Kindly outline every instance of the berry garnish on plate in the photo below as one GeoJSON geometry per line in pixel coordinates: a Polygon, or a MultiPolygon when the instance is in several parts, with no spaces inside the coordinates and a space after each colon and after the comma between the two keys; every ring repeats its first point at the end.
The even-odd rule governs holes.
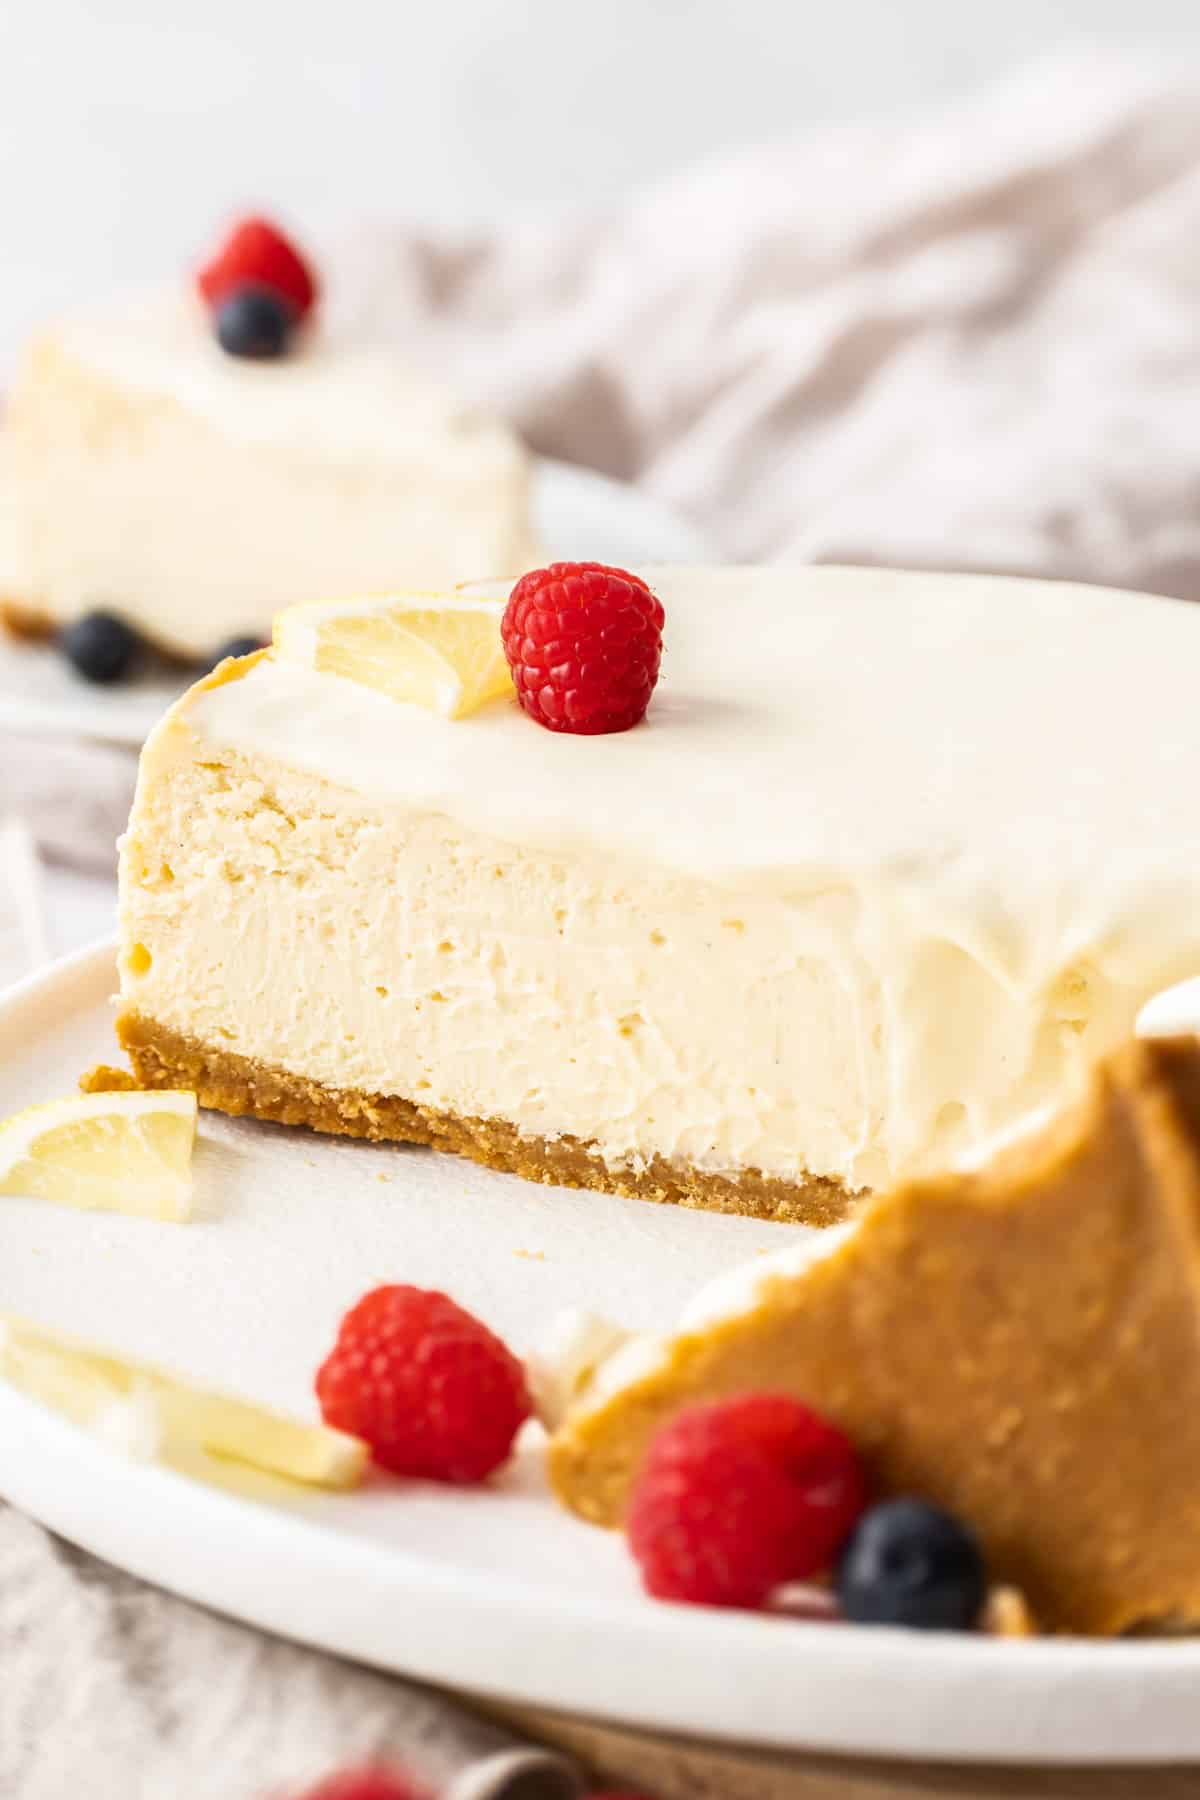
{"type": "Polygon", "coordinates": [[[294,322],[294,316],[287,300],[266,286],[248,283],[231,290],[220,300],[215,309],[215,330],[218,343],[227,354],[243,359],[274,360],[286,354],[294,322]]]}
{"type": "Polygon", "coordinates": [[[199,269],[196,279],[201,295],[213,310],[231,293],[250,284],[268,289],[286,303],[294,320],[302,321],[317,303],[318,289],[314,272],[296,247],[279,229],[262,217],[248,217],[235,224],[215,254],[199,269]]]}
{"type": "Polygon", "coordinates": [[[970,1630],[979,1625],[987,1594],[987,1573],[981,1548],[970,1529],[947,1512],[923,1500],[905,1497],[878,1504],[865,1514],[843,1552],[835,1577],[842,1614],[851,1622],[902,1626],[919,1629],[970,1630]]]}
{"type": "Polygon", "coordinates": [[[211,672],[226,660],[239,659],[253,654],[266,647],[263,639],[251,635],[245,635],[232,638],[220,646],[211,656],[207,664],[208,671],[211,672]]]}
{"type": "Polygon", "coordinates": [[[64,628],[60,638],[60,646],[66,658],[80,676],[92,683],[106,685],[119,681],[129,673],[142,647],[140,636],[126,621],[110,611],[100,609],[85,614],[64,628]]]}
{"type": "Polygon", "coordinates": [[[380,1765],[368,1765],[355,1769],[347,1769],[332,1774],[298,1796],[295,1800],[427,1800],[427,1790],[407,1775],[380,1765]]]}
{"type": "Polygon", "coordinates": [[[828,1569],[861,1516],[867,1500],[866,1479],[856,1450],[844,1434],[797,1400],[781,1394],[753,1393],[691,1407],[667,1423],[653,1439],[635,1482],[626,1519],[627,1536],[647,1591],[659,1598],[709,1605],[755,1608],[763,1606],[775,1589],[828,1569]]]}
{"type": "Polygon", "coordinates": [[[558,563],[526,574],[514,585],[501,625],[505,651],[521,707],[539,723],[552,731],[584,735],[612,733],[629,729],[643,719],[659,674],[664,616],[662,604],[639,576],[600,563],[558,563]]]}
{"type": "Polygon", "coordinates": [[[371,1291],[343,1317],[335,1346],[318,1372],[315,1385],[323,1417],[328,1424],[367,1441],[377,1464],[395,1474],[464,1484],[481,1482],[508,1459],[517,1432],[532,1412],[522,1364],[490,1329],[441,1292],[391,1284],[371,1291]]]}

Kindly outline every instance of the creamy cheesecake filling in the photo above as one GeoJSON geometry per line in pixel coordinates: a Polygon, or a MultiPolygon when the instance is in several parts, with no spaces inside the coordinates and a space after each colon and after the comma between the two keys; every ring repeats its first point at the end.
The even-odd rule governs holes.
{"type": "Polygon", "coordinates": [[[807,909],[754,902],[731,914],[729,895],[669,874],[614,868],[599,858],[557,860],[422,814],[400,819],[329,783],[320,787],[260,759],[226,754],[212,764],[181,759],[141,802],[123,852],[123,1001],[139,1014],[233,1054],[260,1060],[336,1089],[404,1096],[442,1113],[507,1121],[531,1137],[571,1136],[596,1147],[609,1164],[637,1166],[654,1157],[717,1173],[749,1168],[785,1178],[834,1173],[851,1183],[869,1146],[852,989],[825,902],[807,909]]]}

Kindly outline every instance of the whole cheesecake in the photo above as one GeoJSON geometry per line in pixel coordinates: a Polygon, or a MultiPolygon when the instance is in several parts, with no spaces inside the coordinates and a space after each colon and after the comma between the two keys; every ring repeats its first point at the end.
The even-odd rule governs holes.
{"type": "Polygon", "coordinates": [[[1194,704],[1200,613],[1183,603],[1052,583],[831,568],[643,570],[666,610],[663,675],[644,723],[615,736],[579,737],[542,730],[507,697],[452,720],[275,653],[226,665],[170,711],[147,744],[121,866],[121,1035],[143,1084],[194,1087],[203,1104],[328,1131],[433,1144],[533,1178],[769,1217],[829,1223],[867,1189],[967,1151],[1074,1088],[1085,1069],[1126,1036],[1151,993],[1200,969],[1200,717],[1194,704]]]}
{"type": "Polygon", "coordinates": [[[531,556],[529,456],[503,422],[476,411],[346,316],[334,323],[323,314],[297,334],[286,355],[266,362],[226,354],[200,296],[182,283],[79,313],[43,330],[27,349],[18,367],[6,408],[0,612],[19,632],[50,632],[100,608],[115,612],[152,644],[186,659],[205,658],[231,637],[267,638],[274,612],[293,601],[334,592],[449,583],[494,571],[519,573],[531,556]]]}

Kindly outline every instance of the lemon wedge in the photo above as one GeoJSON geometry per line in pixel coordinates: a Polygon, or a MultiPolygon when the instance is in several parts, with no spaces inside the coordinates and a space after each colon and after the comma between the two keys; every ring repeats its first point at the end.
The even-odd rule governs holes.
{"type": "Polygon", "coordinates": [[[497,590],[487,593],[416,594],[330,603],[303,603],[278,614],[274,624],[274,648],[277,658],[322,672],[333,673],[449,719],[465,717],[489,700],[514,691],[499,630],[507,595],[497,590]]]}
{"type": "Polygon", "coordinates": [[[7,1315],[0,1318],[0,1378],[130,1454],[171,1460],[195,1450],[306,1484],[345,1490],[359,1483],[368,1459],[367,1446],[356,1438],[321,1425],[311,1425],[247,1401],[205,1389],[152,1364],[102,1351],[62,1334],[7,1315]]]}
{"type": "Polygon", "coordinates": [[[82,1094],[33,1107],[0,1123],[0,1194],[41,1198],[82,1209],[108,1210],[178,1222],[188,1217],[191,1193],[190,1162],[196,1134],[197,1102],[193,1092],[169,1091],[82,1094]]]}

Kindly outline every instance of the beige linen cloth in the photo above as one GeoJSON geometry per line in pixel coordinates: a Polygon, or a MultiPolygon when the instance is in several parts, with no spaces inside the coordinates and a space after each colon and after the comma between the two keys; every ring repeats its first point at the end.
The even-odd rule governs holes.
{"type": "MultiPolygon", "coordinates": [[[[829,128],[690,171],[607,217],[457,241],[397,230],[365,232],[356,244],[379,321],[424,360],[442,363],[469,393],[509,415],[536,448],[635,480],[692,517],[727,558],[836,560],[1044,572],[1200,597],[1200,70],[1185,79],[1094,55],[1061,59],[995,91],[916,121],[829,128]]],[[[0,1513],[0,1794],[19,1800],[244,1798],[385,1742],[463,1746],[422,1693],[262,1639],[102,1570],[11,1513],[0,1513]],[[81,1787],[69,1760],[86,1742],[92,1759],[81,1787]]],[[[108,866],[127,802],[132,770],[115,754],[50,744],[0,751],[0,810],[22,806],[55,852],[108,866]]]]}
{"type": "MultiPolygon", "coordinates": [[[[362,231],[344,251],[375,324],[515,423],[536,449],[635,481],[692,518],[726,559],[797,559],[1046,573],[1200,598],[1200,74],[1163,72],[1110,53],[1060,57],[994,90],[916,120],[831,127],[694,168],[606,216],[457,240],[393,227],[362,231]]],[[[60,746],[31,757],[0,746],[0,777],[53,851],[108,867],[132,778],[120,754],[60,746]]]]}
{"type": "Polygon", "coordinates": [[[636,481],[693,518],[729,560],[796,559],[1035,572],[1200,596],[1200,67],[1179,78],[1101,54],[1065,57],[922,120],[827,128],[688,171],[610,217],[454,243],[400,233],[374,244],[379,309],[422,355],[438,354],[478,396],[508,414],[536,448],[636,481]]]}

